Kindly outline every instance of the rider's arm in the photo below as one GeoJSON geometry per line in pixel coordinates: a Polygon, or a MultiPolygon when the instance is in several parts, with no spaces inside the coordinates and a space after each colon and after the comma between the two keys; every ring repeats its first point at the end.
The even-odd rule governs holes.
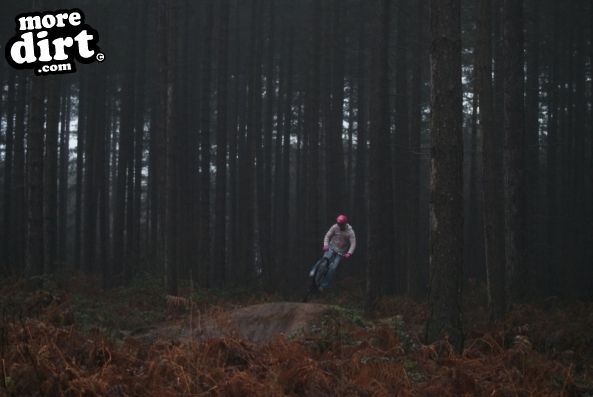
{"type": "Polygon", "coordinates": [[[332,225],[325,235],[323,242],[324,247],[325,246],[328,246],[330,240],[335,233],[335,229],[336,225],[332,225]]]}
{"type": "Polygon", "coordinates": [[[351,256],[352,255],[356,247],[356,238],[355,234],[354,229],[351,229],[349,238],[350,246],[348,252],[351,256]]]}

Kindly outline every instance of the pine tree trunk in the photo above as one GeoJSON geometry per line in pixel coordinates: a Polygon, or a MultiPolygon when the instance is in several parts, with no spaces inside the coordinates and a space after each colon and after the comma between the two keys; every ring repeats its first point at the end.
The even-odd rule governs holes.
{"type": "Polygon", "coordinates": [[[559,292],[559,261],[560,257],[558,221],[557,217],[559,205],[557,188],[559,181],[558,165],[559,161],[558,139],[559,113],[559,68],[558,61],[559,47],[558,42],[559,30],[558,3],[554,2],[552,9],[554,17],[552,30],[553,38],[550,46],[551,70],[548,77],[547,92],[547,105],[549,109],[547,116],[548,135],[547,140],[546,168],[547,172],[546,190],[548,202],[547,215],[547,242],[548,252],[545,272],[548,276],[544,288],[548,291],[559,292]]]}
{"type": "Polygon", "coordinates": [[[21,269],[25,269],[26,265],[27,217],[28,209],[27,207],[25,177],[25,127],[27,88],[27,78],[22,75],[17,79],[16,102],[15,132],[14,153],[14,216],[13,220],[14,236],[14,268],[19,276],[23,274],[21,269]]]}
{"type": "Polygon", "coordinates": [[[45,82],[43,77],[35,76],[32,80],[29,124],[27,142],[28,146],[27,150],[28,186],[28,217],[27,262],[25,274],[29,277],[41,275],[44,271],[44,243],[43,194],[43,161],[44,139],[44,102],[45,82]]]}
{"type": "Polygon", "coordinates": [[[239,193],[241,197],[239,204],[238,222],[239,226],[239,235],[244,236],[240,239],[241,248],[238,259],[240,263],[239,268],[236,273],[238,281],[243,283],[252,281],[255,273],[255,257],[254,253],[255,243],[256,199],[255,195],[256,181],[256,171],[255,164],[257,141],[258,136],[261,132],[258,128],[260,117],[257,105],[258,98],[261,94],[261,64],[258,56],[260,44],[259,40],[261,0],[253,0],[250,28],[250,55],[248,59],[249,70],[247,94],[248,93],[246,112],[246,136],[242,137],[243,141],[243,148],[239,162],[239,193]]]}
{"type": "Polygon", "coordinates": [[[226,216],[227,208],[226,204],[227,168],[227,137],[229,133],[227,113],[228,89],[228,38],[230,6],[229,0],[222,0],[221,4],[218,37],[218,74],[217,103],[216,174],[215,226],[214,245],[214,265],[212,271],[212,284],[216,286],[224,285],[226,277],[225,273],[226,263],[226,216]]]}
{"type": "Polygon", "coordinates": [[[410,141],[409,120],[407,52],[409,29],[406,22],[409,17],[409,7],[406,1],[398,1],[396,17],[396,39],[395,82],[396,95],[395,100],[395,129],[393,157],[394,191],[393,201],[395,226],[394,241],[395,265],[390,267],[389,276],[385,278],[386,286],[394,292],[401,295],[406,294],[407,283],[410,266],[408,252],[411,242],[409,233],[410,229],[410,212],[409,208],[410,192],[409,178],[410,174],[410,141]]]}
{"type": "Polygon", "coordinates": [[[420,251],[420,242],[423,238],[420,225],[420,197],[421,189],[420,168],[422,159],[421,155],[422,119],[423,105],[422,101],[423,93],[423,70],[426,60],[426,52],[424,46],[417,43],[423,43],[425,10],[424,2],[416,2],[415,15],[412,23],[415,28],[414,36],[417,44],[412,47],[412,57],[411,61],[415,66],[412,70],[411,82],[410,113],[410,149],[411,153],[410,160],[410,194],[409,198],[411,207],[409,216],[411,220],[409,229],[410,241],[408,245],[410,269],[408,273],[407,290],[412,297],[417,298],[423,297],[425,292],[426,268],[422,265],[420,251]]]}
{"type": "Polygon", "coordinates": [[[61,93],[60,84],[61,80],[55,77],[48,80],[47,85],[47,99],[46,148],[44,158],[44,267],[45,274],[53,274],[55,270],[55,265],[57,249],[57,214],[58,210],[57,193],[58,142],[59,134],[60,101],[61,93]]]}
{"type": "Polygon", "coordinates": [[[590,273],[586,257],[586,216],[587,210],[585,202],[587,181],[585,177],[586,161],[586,132],[587,106],[585,92],[587,83],[586,64],[586,16],[585,0],[577,0],[572,3],[573,14],[570,20],[574,22],[574,59],[574,66],[571,71],[574,87],[573,106],[574,112],[571,138],[572,148],[571,155],[572,159],[572,197],[569,216],[572,220],[570,228],[572,249],[569,258],[569,273],[572,280],[571,295],[580,296],[591,293],[587,289],[586,277],[581,276],[590,273]]]}
{"type": "Polygon", "coordinates": [[[461,352],[463,345],[463,329],[461,319],[462,308],[461,300],[463,257],[463,156],[462,116],[460,0],[431,0],[431,7],[431,77],[432,84],[431,101],[432,107],[431,130],[432,136],[431,159],[432,163],[431,186],[430,290],[428,304],[428,318],[426,326],[426,341],[431,342],[448,336],[449,341],[461,352]]]}
{"type": "Polygon", "coordinates": [[[513,297],[520,298],[525,293],[522,289],[526,284],[525,240],[524,187],[525,177],[523,172],[525,132],[524,124],[523,41],[523,0],[504,0],[504,139],[504,155],[503,162],[505,186],[505,214],[506,274],[508,278],[509,298],[513,297]]]}
{"type": "Polygon", "coordinates": [[[358,57],[357,86],[357,123],[356,134],[357,140],[355,160],[356,166],[354,173],[353,196],[353,212],[352,223],[357,226],[357,235],[361,236],[357,245],[357,257],[361,258],[359,263],[364,263],[367,257],[367,240],[368,222],[368,200],[367,187],[368,149],[367,122],[368,106],[367,83],[370,73],[367,73],[369,64],[368,59],[368,49],[369,42],[368,27],[366,22],[370,8],[366,2],[360,2],[360,28],[358,40],[358,46],[360,50],[360,56],[358,57]]]}
{"type": "Polygon", "coordinates": [[[259,146],[258,165],[260,169],[258,173],[258,183],[261,188],[258,188],[259,240],[259,248],[263,282],[267,289],[271,290],[273,283],[272,271],[276,266],[272,253],[271,220],[272,222],[271,211],[272,199],[271,195],[272,165],[272,135],[274,120],[275,86],[274,56],[275,54],[275,2],[272,0],[268,0],[269,14],[269,30],[267,39],[268,41],[265,71],[266,75],[266,87],[265,118],[261,143],[259,146]]]}
{"type": "Polygon", "coordinates": [[[238,166],[238,156],[239,150],[238,143],[239,133],[242,133],[242,123],[241,114],[243,94],[244,92],[242,84],[243,76],[241,65],[243,60],[240,42],[241,35],[240,24],[240,12],[238,2],[234,6],[234,23],[230,24],[235,27],[234,32],[234,45],[229,53],[234,55],[233,73],[234,77],[232,87],[232,115],[230,119],[231,126],[229,130],[229,140],[228,145],[229,149],[229,197],[228,220],[229,229],[228,234],[228,253],[229,265],[227,270],[229,271],[229,281],[232,280],[230,276],[237,267],[238,269],[239,256],[241,247],[238,241],[238,232],[239,228],[238,219],[238,177],[239,173],[238,166]]]}
{"type": "Polygon", "coordinates": [[[13,148],[14,144],[15,110],[15,100],[17,88],[16,73],[12,71],[9,72],[6,112],[6,126],[5,149],[3,192],[3,230],[1,234],[2,240],[0,254],[5,259],[1,265],[4,270],[5,274],[12,275],[14,270],[14,234],[13,197],[14,193],[13,176],[13,161],[14,155],[13,148]]]}
{"type": "Polygon", "coordinates": [[[540,210],[541,206],[539,191],[539,51],[539,42],[540,38],[539,25],[539,7],[540,1],[528,1],[529,9],[529,15],[527,27],[528,36],[527,49],[527,60],[525,126],[525,151],[524,156],[525,160],[526,184],[525,198],[526,206],[526,264],[530,289],[533,290],[539,286],[534,285],[535,278],[530,269],[537,269],[537,264],[542,262],[544,256],[538,255],[538,246],[540,226],[537,214],[540,210]]]}
{"type": "MultiPolygon", "coordinates": [[[[278,231],[282,230],[286,222],[291,225],[291,209],[289,203],[292,203],[290,192],[291,170],[290,171],[292,146],[291,142],[293,117],[292,107],[293,105],[293,70],[294,38],[295,30],[294,23],[290,23],[287,54],[286,91],[286,98],[283,111],[284,115],[283,140],[282,157],[282,173],[281,200],[281,211],[278,217],[278,231]]],[[[280,239],[280,252],[279,263],[282,263],[289,275],[291,271],[285,267],[293,268],[289,260],[291,247],[290,241],[294,239],[294,231],[291,227],[287,236],[283,236],[276,232],[280,239]]]]}
{"type": "Polygon", "coordinates": [[[71,102],[70,98],[71,94],[71,86],[69,82],[63,87],[62,100],[62,111],[59,150],[59,172],[58,191],[59,195],[58,200],[59,204],[58,213],[58,239],[59,237],[57,260],[60,266],[60,270],[64,270],[68,257],[67,252],[69,239],[68,226],[69,190],[70,138],[71,102]]]}
{"type": "MultiPolygon", "coordinates": [[[[589,262],[588,267],[590,272],[588,277],[585,278],[589,280],[589,291],[593,291],[593,274],[591,274],[591,269],[593,269],[593,86],[590,86],[590,96],[589,100],[590,104],[589,131],[590,150],[589,151],[590,160],[589,167],[589,183],[590,187],[589,204],[589,212],[590,216],[589,221],[589,241],[588,245],[590,249],[589,252],[589,262]]],[[[589,55],[590,75],[593,76],[593,0],[589,4],[589,32],[590,36],[589,45],[589,55]]]]}
{"type": "Polygon", "coordinates": [[[88,80],[86,73],[81,73],[78,88],[78,100],[79,104],[77,118],[77,131],[76,182],[75,205],[74,249],[73,256],[75,270],[82,270],[83,250],[83,187],[85,170],[84,166],[85,162],[86,140],[85,133],[87,124],[86,117],[86,108],[88,100],[87,94],[88,80]]]}
{"type": "Polygon", "coordinates": [[[312,35],[309,43],[308,82],[305,93],[304,114],[304,134],[303,138],[305,149],[303,161],[305,169],[303,184],[305,190],[305,209],[304,228],[304,244],[300,246],[306,258],[314,258],[318,253],[321,247],[320,234],[324,231],[320,224],[321,216],[321,174],[319,145],[320,141],[320,129],[319,125],[320,113],[321,60],[321,2],[313,2],[314,6],[311,9],[311,25],[312,35]]]}
{"type": "Polygon", "coordinates": [[[497,322],[503,319],[507,309],[504,244],[503,224],[501,217],[503,210],[502,179],[502,167],[496,152],[497,140],[494,122],[494,114],[492,70],[492,23],[492,0],[481,0],[476,63],[478,80],[477,85],[480,108],[480,124],[482,132],[482,168],[483,182],[480,199],[484,222],[484,241],[490,322],[497,322]]]}
{"type": "MultiPolygon", "coordinates": [[[[146,58],[146,49],[143,45],[140,50],[141,54],[136,62],[135,103],[136,104],[134,126],[134,155],[133,170],[134,174],[133,199],[131,214],[132,222],[129,228],[131,234],[130,239],[131,261],[130,266],[126,267],[127,273],[124,270],[124,283],[129,283],[131,276],[131,266],[139,263],[143,233],[141,220],[142,216],[142,175],[144,152],[145,147],[144,138],[145,110],[148,104],[146,98],[146,68],[145,63],[141,60],[146,58]]],[[[148,6],[145,2],[142,13],[141,21],[137,27],[137,37],[142,37],[146,41],[146,36],[141,36],[142,26],[146,26],[147,20],[148,6]]],[[[147,246],[146,241],[143,247],[147,246]]]]}
{"type": "Polygon", "coordinates": [[[333,220],[339,213],[349,213],[345,184],[346,184],[343,143],[342,135],[343,131],[344,74],[344,38],[346,33],[343,29],[343,7],[338,0],[334,0],[330,6],[330,15],[333,22],[330,37],[331,46],[330,67],[331,76],[328,80],[330,95],[328,125],[326,132],[325,148],[326,158],[326,168],[327,218],[333,220]]]}
{"type": "Polygon", "coordinates": [[[373,311],[380,296],[385,293],[385,267],[393,262],[392,249],[394,234],[392,196],[393,198],[392,174],[389,99],[389,37],[391,13],[389,0],[377,0],[368,5],[371,12],[371,36],[372,43],[370,61],[371,59],[370,130],[369,187],[369,233],[368,237],[369,249],[366,283],[366,301],[365,306],[368,313],[373,311]]]}
{"type": "MultiPolygon", "coordinates": [[[[119,153],[117,167],[116,183],[114,187],[114,240],[113,250],[114,276],[120,280],[124,280],[124,274],[127,274],[130,230],[131,226],[128,222],[126,226],[127,212],[130,212],[131,197],[126,195],[128,190],[129,176],[133,159],[134,119],[135,100],[134,87],[136,70],[135,65],[135,57],[136,46],[125,64],[124,75],[122,81],[121,98],[121,126],[119,132],[119,153]]],[[[131,23],[128,30],[129,37],[135,37],[135,23],[131,23]]]]}

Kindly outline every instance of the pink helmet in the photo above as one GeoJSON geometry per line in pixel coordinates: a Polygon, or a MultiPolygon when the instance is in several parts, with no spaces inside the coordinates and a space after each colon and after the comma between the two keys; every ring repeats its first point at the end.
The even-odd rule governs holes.
{"type": "Polygon", "coordinates": [[[347,223],[348,221],[347,216],[345,215],[341,214],[337,216],[336,220],[337,224],[342,225],[347,223]]]}

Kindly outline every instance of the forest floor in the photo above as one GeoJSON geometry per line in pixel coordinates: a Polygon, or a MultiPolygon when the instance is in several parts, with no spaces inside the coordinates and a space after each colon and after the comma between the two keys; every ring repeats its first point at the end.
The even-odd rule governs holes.
{"type": "Polygon", "coordinates": [[[131,286],[107,291],[89,287],[97,282],[77,279],[64,282],[43,279],[43,289],[31,289],[22,281],[4,282],[0,287],[0,396],[390,396],[593,396],[593,304],[549,297],[535,303],[516,305],[503,324],[488,326],[482,287],[469,285],[464,316],[466,336],[464,351],[458,355],[445,339],[426,346],[421,340],[426,313],[426,305],[406,298],[383,298],[373,318],[364,317],[360,306],[363,301],[362,288],[353,281],[343,280],[328,294],[316,298],[314,303],[287,302],[283,297],[245,290],[209,291],[182,288],[179,297],[166,296],[157,279],[136,280],[131,286]]]}

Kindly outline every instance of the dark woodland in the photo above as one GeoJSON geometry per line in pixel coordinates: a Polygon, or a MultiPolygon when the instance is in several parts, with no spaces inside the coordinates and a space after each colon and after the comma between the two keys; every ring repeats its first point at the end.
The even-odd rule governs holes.
{"type": "Polygon", "coordinates": [[[98,34],[104,62],[76,63],[76,72],[36,77],[32,69],[18,70],[0,59],[0,396],[151,395],[296,395],[517,396],[540,395],[593,396],[593,0],[128,0],[31,0],[2,2],[0,41],[2,49],[15,34],[16,16],[22,12],[79,8],[98,34]],[[238,320],[254,304],[276,304],[280,312],[291,302],[301,302],[310,268],[322,256],[323,237],[340,213],[356,231],[357,247],[351,258],[342,260],[330,289],[294,307],[312,316],[313,304],[333,305],[316,332],[294,340],[275,333],[261,345],[269,318],[287,319],[272,307],[268,318],[256,311],[245,316],[260,324],[257,339],[206,331],[206,321],[238,320]],[[171,326],[189,330],[190,339],[140,330],[171,326]],[[119,311],[127,321],[144,312],[134,325],[120,325],[119,311]]]}

